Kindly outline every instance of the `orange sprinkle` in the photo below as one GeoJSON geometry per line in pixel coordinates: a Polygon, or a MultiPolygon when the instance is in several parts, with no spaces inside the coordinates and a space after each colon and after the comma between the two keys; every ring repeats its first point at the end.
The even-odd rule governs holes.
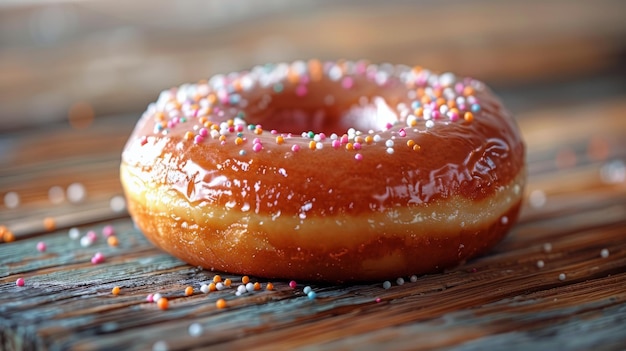
{"type": "Polygon", "coordinates": [[[242,279],[242,283],[245,284],[249,283],[250,282],[250,278],[247,276],[243,276],[242,279]]]}
{"type": "Polygon", "coordinates": [[[56,223],[54,219],[50,217],[46,217],[43,221],[44,226],[47,231],[51,231],[55,229],[56,227],[56,223]]]}
{"type": "Polygon", "coordinates": [[[310,141],[309,144],[309,149],[314,150],[316,149],[316,142],[314,141],[310,141]]]}
{"type": "Polygon", "coordinates": [[[350,143],[347,143],[345,147],[347,151],[348,150],[353,150],[354,147],[352,143],[348,142],[350,143]]]}
{"type": "Polygon", "coordinates": [[[429,97],[425,95],[420,99],[422,104],[425,105],[430,103],[431,101],[430,97],[429,97]]]}
{"type": "Polygon", "coordinates": [[[261,290],[261,284],[259,282],[255,282],[254,285],[254,290],[259,291],[257,290],[261,290]]]}
{"type": "Polygon", "coordinates": [[[169,306],[169,302],[167,298],[163,297],[161,297],[157,302],[158,307],[162,310],[167,310],[169,306]]]}
{"type": "Polygon", "coordinates": [[[227,122],[227,124],[229,127],[234,126],[234,120],[232,119],[228,119],[227,122]]]}
{"type": "Polygon", "coordinates": [[[456,107],[456,101],[454,100],[448,100],[447,103],[448,107],[451,109],[456,107]]]}
{"type": "Polygon", "coordinates": [[[446,99],[439,97],[436,101],[437,106],[441,106],[445,104],[446,103],[446,99]]]}
{"type": "Polygon", "coordinates": [[[282,136],[277,136],[276,139],[276,143],[280,145],[284,143],[284,137],[282,136]]]}
{"type": "Polygon", "coordinates": [[[221,282],[222,280],[221,276],[219,275],[215,275],[213,278],[213,282],[216,283],[221,282]]]}
{"type": "Polygon", "coordinates": [[[269,290],[270,291],[274,289],[274,285],[270,282],[269,281],[266,285],[266,290],[269,290]]]}
{"type": "Polygon", "coordinates": [[[464,116],[464,120],[468,122],[469,122],[473,121],[474,117],[472,113],[468,111],[469,112],[465,112],[464,116]]]}
{"type": "Polygon", "coordinates": [[[208,120],[209,119],[205,116],[203,116],[199,118],[199,122],[202,124],[205,124],[208,120]]]}
{"type": "Polygon", "coordinates": [[[121,288],[119,286],[115,286],[114,288],[113,286],[111,293],[116,296],[120,294],[120,292],[121,288]]]}
{"type": "Polygon", "coordinates": [[[407,143],[406,143],[409,148],[411,148],[416,144],[414,140],[408,140],[407,143]]]}
{"type": "Polygon", "coordinates": [[[470,86],[466,86],[463,91],[463,94],[466,96],[473,95],[474,93],[474,88],[470,86]]]}
{"type": "Polygon", "coordinates": [[[413,150],[414,151],[419,151],[421,150],[421,146],[417,144],[415,144],[415,146],[414,144],[412,148],[413,150]]]}
{"type": "Polygon", "coordinates": [[[313,59],[308,62],[308,68],[310,77],[312,81],[318,81],[322,79],[323,75],[323,67],[321,62],[317,59],[313,59]]]}
{"type": "Polygon", "coordinates": [[[262,134],[263,130],[262,128],[257,128],[259,127],[255,128],[254,132],[257,136],[258,135],[262,134]]]}
{"type": "Polygon", "coordinates": [[[15,237],[13,233],[5,226],[0,226],[0,238],[2,238],[6,243],[15,241],[15,237]]]}
{"type": "Polygon", "coordinates": [[[187,286],[184,291],[185,296],[189,296],[193,295],[194,291],[193,287],[191,286],[187,286]]]}
{"type": "Polygon", "coordinates": [[[423,115],[423,108],[421,107],[419,107],[414,110],[414,112],[415,116],[420,117],[423,115]]]}
{"type": "Polygon", "coordinates": [[[365,141],[367,144],[371,144],[373,141],[373,137],[369,135],[365,137],[365,141]]]}
{"type": "Polygon", "coordinates": [[[228,278],[224,280],[224,285],[228,287],[230,287],[232,283],[231,279],[228,278]]]}
{"type": "MultiPolygon", "coordinates": [[[[213,130],[219,130],[219,126],[216,124],[211,124],[210,127],[213,130]]],[[[209,123],[211,122],[206,122],[209,123]]],[[[206,127],[206,124],[205,125],[206,127]]]]}
{"type": "Polygon", "coordinates": [[[223,299],[218,299],[216,302],[216,307],[219,309],[223,309],[227,307],[227,304],[225,300],[223,299]]]}
{"type": "Polygon", "coordinates": [[[214,104],[217,100],[217,98],[215,94],[209,94],[207,97],[207,99],[210,104],[214,104]]]}
{"type": "Polygon", "coordinates": [[[155,115],[155,119],[159,121],[163,121],[165,120],[165,116],[163,112],[156,112],[155,115]]]}
{"type": "Polygon", "coordinates": [[[184,136],[185,140],[192,140],[194,137],[194,133],[190,131],[187,131],[184,136]]]}
{"type": "Polygon", "coordinates": [[[242,145],[244,141],[241,137],[237,137],[235,140],[235,144],[238,145],[242,145]]]}
{"type": "Polygon", "coordinates": [[[119,245],[119,241],[116,236],[109,236],[107,239],[107,244],[112,247],[117,247],[119,245]]]}
{"type": "Polygon", "coordinates": [[[207,286],[209,287],[209,291],[217,291],[216,284],[217,283],[212,282],[207,286]]]}
{"type": "Polygon", "coordinates": [[[299,83],[300,79],[300,75],[294,70],[293,69],[289,69],[287,75],[287,79],[290,83],[295,84],[299,83]]]}

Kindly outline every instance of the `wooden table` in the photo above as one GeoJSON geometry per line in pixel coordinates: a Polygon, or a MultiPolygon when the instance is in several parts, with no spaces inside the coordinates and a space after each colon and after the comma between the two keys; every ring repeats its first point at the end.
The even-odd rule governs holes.
{"type": "MultiPolygon", "coordinates": [[[[535,12],[536,2],[492,2],[477,0],[478,9],[459,1],[445,12],[433,4],[421,7],[405,1],[383,9],[373,1],[357,9],[350,0],[316,7],[307,1],[294,6],[297,16],[283,16],[277,5],[253,18],[255,11],[237,12],[243,20],[230,26],[221,16],[200,24],[227,33],[226,37],[204,36],[204,26],[176,27],[176,22],[153,22],[153,17],[170,20],[171,8],[164,6],[125,8],[94,0],[70,5],[72,25],[86,26],[84,37],[61,36],[57,51],[44,44],[28,48],[2,31],[5,52],[0,57],[0,120],[7,129],[0,128],[0,224],[15,237],[13,242],[0,242],[0,350],[60,349],[165,350],[210,348],[221,349],[442,349],[457,350],[514,349],[626,350],[626,80],[619,62],[623,60],[626,26],[623,17],[624,2],[609,0],[594,2],[548,1],[532,29],[519,19],[535,12]],[[154,248],[135,228],[119,202],[122,194],[118,174],[121,150],[142,109],[165,84],[152,84],[167,77],[151,74],[173,64],[179,69],[167,84],[199,78],[197,72],[216,71],[279,55],[308,57],[358,54],[379,61],[416,62],[476,75],[493,83],[517,117],[528,147],[529,181],[520,221],[506,239],[487,255],[447,271],[398,282],[390,276],[391,288],[383,289],[383,282],[343,285],[300,282],[294,290],[287,281],[273,281],[273,291],[264,290],[268,280],[250,277],[264,289],[236,296],[234,287],[204,294],[199,288],[218,274],[190,266],[154,248]],[[402,24],[413,18],[420,23],[455,23],[470,32],[463,42],[457,36],[458,30],[406,31],[402,24]],[[259,51],[245,56],[256,32],[278,46],[285,44],[288,53],[259,51]],[[97,232],[98,240],[87,248],[68,236],[69,228],[97,232]],[[372,13],[386,18],[388,36],[376,36],[371,28],[372,13]],[[120,245],[111,248],[100,233],[108,224],[113,226],[120,245]],[[145,297],[158,292],[169,299],[169,308],[163,311],[145,297]],[[369,33],[370,42],[355,41],[348,35],[332,36],[348,28],[354,33],[369,33]],[[132,11],[145,14],[135,18],[137,31],[128,30],[132,11]],[[104,255],[104,262],[92,265],[91,260],[98,251],[104,255]],[[308,284],[317,295],[313,301],[302,290],[308,284]],[[452,51],[465,59],[440,61],[452,51]],[[468,22],[451,21],[460,14],[468,15],[468,22]],[[217,299],[226,299],[227,308],[217,308],[217,299]],[[187,285],[195,288],[192,296],[184,296],[187,285]],[[37,250],[39,241],[48,246],[44,253],[37,250]],[[75,110],[82,118],[66,120],[75,110]],[[115,285],[122,288],[118,296],[111,294],[115,285]],[[24,278],[24,287],[15,286],[17,278],[24,278]],[[329,42],[311,46],[322,36],[329,42]],[[320,31],[311,29],[318,23],[326,24],[320,31]],[[101,85],[85,79],[86,72],[101,85]],[[178,29],[181,36],[168,35],[178,29]],[[105,56],[111,65],[101,64],[105,56]]],[[[35,5],[0,11],[0,24],[22,26],[42,8],[35,5]]],[[[238,286],[243,277],[219,272],[238,286]]]]}

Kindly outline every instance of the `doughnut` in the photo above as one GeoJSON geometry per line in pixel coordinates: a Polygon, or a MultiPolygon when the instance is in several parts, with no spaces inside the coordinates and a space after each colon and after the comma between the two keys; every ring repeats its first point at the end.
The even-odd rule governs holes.
{"type": "Polygon", "coordinates": [[[364,61],[328,61],[311,60],[257,66],[242,72],[215,75],[209,79],[165,90],[144,112],[123,150],[120,174],[130,214],[137,226],[154,245],[192,265],[218,271],[277,279],[296,279],[327,282],[371,281],[444,271],[487,251],[503,238],[518,218],[526,177],[525,146],[514,120],[487,86],[478,80],[406,65],[374,64],[364,61]]]}

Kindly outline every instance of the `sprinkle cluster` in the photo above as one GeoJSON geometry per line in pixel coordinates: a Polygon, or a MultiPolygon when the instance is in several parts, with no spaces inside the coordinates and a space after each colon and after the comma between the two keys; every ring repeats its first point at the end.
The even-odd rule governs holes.
{"type": "MultiPolygon", "coordinates": [[[[471,123],[482,108],[475,92],[483,89],[483,84],[470,78],[459,79],[452,73],[436,74],[423,68],[388,64],[376,65],[361,61],[321,62],[317,60],[256,66],[249,71],[214,76],[206,81],[201,81],[196,84],[186,84],[162,92],[157,101],[149,106],[143,117],[153,120],[153,133],[158,136],[174,133],[198,145],[213,140],[223,146],[230,145],[238,148],[239,155],[260,152],[269,147],[283,147],[285,152],[314,151],[326,148],[353,151],[355,160],[363,160],[363,150],[367,147],[383,147],[388,154],[393,154],[397,147],[405,147],[418,152],[421,146],[409,136],[421,130],[433,128],[438,124],[461,123],[471,123]],[[283,133],[273,129],[265,130],[261,124],[247,123],[247,117],[252,106],[256,111],[266,109],[271,103],[273,96],[290,93],[299,98],[306,98],[316,88],[314,84],[321,81],[337,85],[328,91],[321,104],[332,105],[344,89],[357,92],[365,86],[375,85],[380,95],[389,87],[401,88],[405,96],[395,97],[400,102],[395,106],[389,106],[393,118],[376,130],[361,130],[350,128],[341,134],[306,130],[299,133],[283,133]]],[[[376,98],[385,100],[384,96],[362,96],[361,102],[376,98]]],[[[143,135],[138,138],[142,145],[148,142],[150,136],[143,135]]]]}

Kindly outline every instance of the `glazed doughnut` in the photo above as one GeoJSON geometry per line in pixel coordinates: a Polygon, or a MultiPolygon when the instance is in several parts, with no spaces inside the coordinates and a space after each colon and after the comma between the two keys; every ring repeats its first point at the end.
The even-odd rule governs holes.
{"type": "Polygon", "coordinates": [[[312,60],[257,66],[248,71],[214,76],[210,79],[166,90],[145,110],[122,154],[121,175],[130,213],[137,226],[158,247],[191,264],[213,270],[264,277],[338,282],[378,280],[439,271],[487,251],[502,239],[517,219],[525,180],[525,148],[515,122],[485,85],[472,78],[460,78],[451,73],[436,74],[424,68],[356,61],[324,62],[312,60]]]}

